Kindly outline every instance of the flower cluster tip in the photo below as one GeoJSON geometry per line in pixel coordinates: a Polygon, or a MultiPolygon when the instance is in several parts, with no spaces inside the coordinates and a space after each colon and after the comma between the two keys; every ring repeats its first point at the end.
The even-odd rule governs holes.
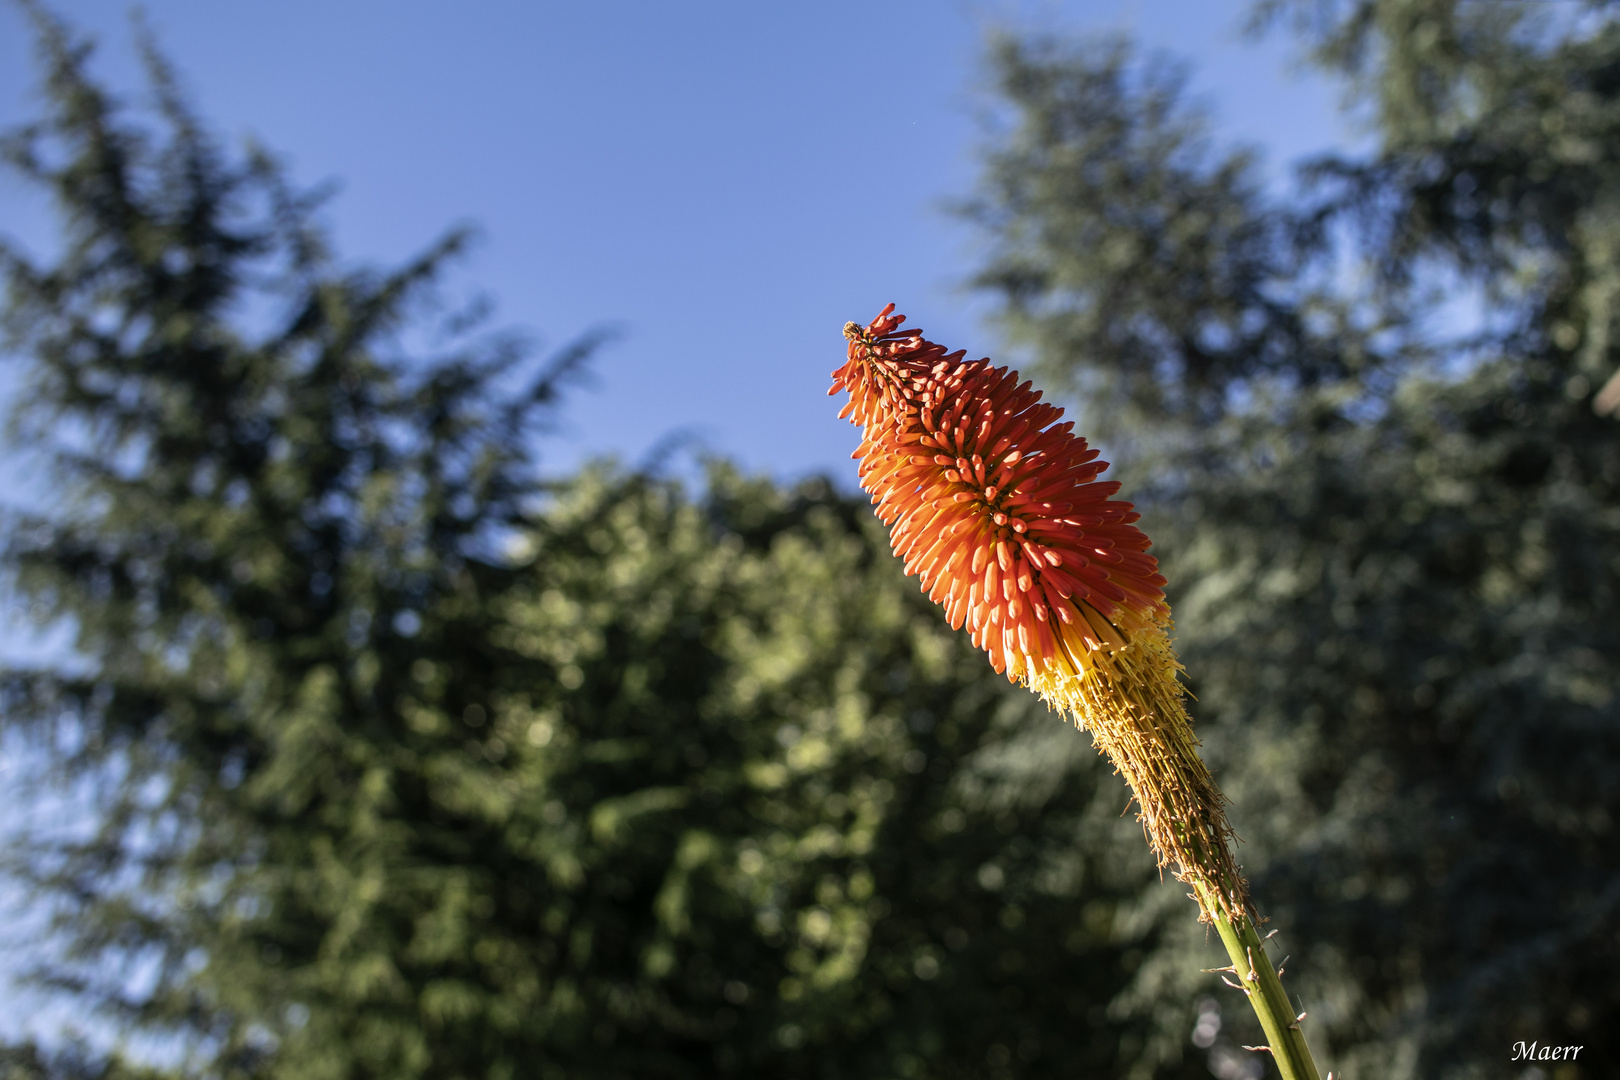
{"type": "Polygon", "coordinates": [[[1179,876],[1203,879],[1234,916],[1245,903],[1220,795],[1197,753],[1170,635],[1171,622],[1158,567],[1131,503],[1115,499],[1119,484],[1099,479],[1108,466],[1039,391],[1012,371],[929,341],[889,304],[871,323],[846,323],[847,362],[832,373],[831,393],[849,395],[840,415],[863,428],[856,452],[861,483],[890,532],[893,549],[957,630],[965,627],[996,670],[1025,685],[1088,732],[1131,786],[1145,829],[1162,865],[1175,864],[1179,876]]]}

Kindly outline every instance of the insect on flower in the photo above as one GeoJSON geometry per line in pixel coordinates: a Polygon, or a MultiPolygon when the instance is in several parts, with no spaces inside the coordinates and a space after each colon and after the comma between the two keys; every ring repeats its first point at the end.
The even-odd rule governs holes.
{"type": "Polygon", "coordinates": [[[1230,851],[1232,835],[1217,788],[1200,758],[1185,706],[1162,577],[1131,504],[1112,498],[1120,485],[1099,479],[1107,466],[1054,407],[1013,371],[954,353],[906,328],[891,303],[869,325],[846,324],[847,362],[833,374],[832,395],[844,390],[850,398],[840,415],[861,426],[860,477],[906,566],[958,630],[965,625],[996,671],[1025,684],[1092,736],[1133,790],[1146,834],[1162,866],[1171,865],[1179,878],[1204,885],[1230,917],[1245,910],[1244,886],[1230,851]]]}

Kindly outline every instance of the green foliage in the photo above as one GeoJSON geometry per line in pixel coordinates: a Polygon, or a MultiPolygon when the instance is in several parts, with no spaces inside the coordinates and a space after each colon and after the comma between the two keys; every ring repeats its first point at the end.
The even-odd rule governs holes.
{"type": "MultiPolygon", "coordinates": [[[[36,974],[123,1033],[166,1039],[175,1073],[226,1077],[988,1077],[1122,1073],[1164,1018],[1110,1008],[1162,932],[1165,889],[1139,896],[1154,873],[1120,786],[1077,735],[1000,679],[903,576],[868,508],[817,482],[786,492],[715,465],[701,500],[664,481],[600,468],[549,486],[537,480],[531,437],[592,342],[581,342],[535,373],[517,339],[471,331],[457,313],[432,326],[434,282],[463,239],[452,235],[397,272],[345,270],[327,252],[310,197],[291,189],[265,154],[237,161],[213,144],[149,49],[164,136],[139,128],[85,75],[86,50],[41,16],[50,113],[5,144],[11,166],[53,194],[67,227],[60,257],[47,266],[5,249],[7,347],[29,363],[18,434],[53,464],[59,508],[8,522],[7,565],[28,595],[77,628],[77,667],[4,672],[5,723],[30,738],[53,783],[82,786],[91,832],[35,835],[9,863],[52,906],[67,954],[36,974]]],[[[126,1065],[64,1058],[55,1067],[18,1050],[20,1075],[94,1075],[126,1065]]]]}
{"type": "Polygon", "coordinates": [[[71,1044],[51,1054],[42,1054],[32,1045],[17,1046],[0,1044],[0,1080],[156,1080],[163,1075],[161,1071],[130,1066],[122,1061],[111,1061],[79,1044],[71,1044]]]}
{"type": "Polygon", "coordinates": [[[1217,153],[1203,129],[1202,117],[1182,104],[1183,73],[1174,67],[1132,65],[1129,47],[1118,41],[1072,48],[1050,38],[1024,42],[1002,37],[992,44],[1000,92],[1015,109],[1016,124],[999,138],[988,160],[982,193],[964,208],[992,241],[991,258],[975,282],[1006,299],[1002,324],[1012,342],[1031,347],[1043,377],[1083,398],[1108,401],[1087,423],[1113,439],[1139,441],[1169,417],[1187,423],[1208,422],[1224,413],[1231,392],[1249,381],[1283,375],[1309,383],[1342,375],[1359,358],[1344,346],[1345,327],[1321,322],[1332,314],[1303,288],[1307,257],[1294,241],[1294,223],[1270,211],[1247,152],[1217,153]]]}
{"type": "MultiPolygon", "coordinates": [[[[998,66],[1018,123],[994,148],[980,214],[999,245],[981,283],[1000,291],[1012,336],[1035,346],[1040,365],[1091,396],[1086,411],[1153,419],[1155,437],[1119,439],[1133,474],[1153,476],[1144,521],[1163,551],[1207,749],[1228,795],[1257,901],[1282,930],[1290,987],[1307,1002],[1319,1061],[1344,1077],[1499,1076],[1514,1039],[1588,1047],[1560,1076],[1594,1076],[1616,1058],[1620,811],[1620,428],[1592,409],[1591,394],[1620,364],[1612,329],[1620,24],[1603,15],[1561,26],[1524,15],[1530,6],[1407,1],[1301,6],[1328,62],[1348,71],[1381,120],[1379,148],[1367,159],[1316,162],[1297,203],[1265,199],[1236,158],[1208,151],[1197,119],[1159,81],[1134,77],[1127,53],[1005,45],[998,66]],[[1203,370],[1159,328],[1208,328],[1224,350],[1203,370]],[[1444,333],[1471,301],[1483,312],[1476,327],[1444,333]],[[1204,410],[1179,407],[1200,386],[1218,389],[1204,410]]],[[[1143,971],[1193,966],[1171,939],[1143,971]]],[[[1169,1060],[1185,1032],[1165,1028],[1157,1045],[1169,1060]]]]}

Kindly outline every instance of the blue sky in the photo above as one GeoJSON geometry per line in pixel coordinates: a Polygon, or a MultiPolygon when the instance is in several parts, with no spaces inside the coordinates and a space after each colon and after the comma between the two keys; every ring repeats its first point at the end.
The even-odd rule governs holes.
{"type": "MultiPolygon", "coordinates": [[[[300,183],[342,182],[326,214],[347,259],[385,262],[405,257],[453,223],[474,223],[485,237],[456,277],[495,296],[501,319],[556,345],[595,325],[617,324],[624,336],[599,356],[594,388],[575,395],[547,463],[557,469],[606,452],[633,462],[672,430],[692,431],[709,447],[784,479],[819,470],[854,480],[847,456],[855,438],[822,396],[840,353],[843,321],[869,318],[890,299],[938,338],[977,353],[993,352],[982,301],[961,289],[977,264],[976,237],[944,209],[973,188],[988,105],[981,43],[992,26],[1088,34],[1123,31],[1193,63],[1193,86],[1214,113],[1221,137],[1259,146],[1279,183],[1292,160],[1344,140],[1332,87],[1290,72],[1293,44],[1278,36],[1256,46],[1240,34],[1244,5],[1157,0],[1058,3],[873,0],[863,3],[479,3],[147,0],[146,15],[206,119],[230,145],[254,137],[283,157],[300,183]]],[[[134,101],[141,100],[126,0],[60,0],[54,8],[101,43],[94,70],[134,101]]],[[[0,127],[38,112],[28,31],[16,8],[0,4],[0,127]]],[[[45,207],[10,179],[0,179],[0,231],[45,249],[52,233],[45,207]]]]}
{"type": "MultiPolygon", "coordinates": [[[[852,485],[854,433],[824,395],[846,319],[867,319],[891,299],[939,339],[979,354],[995,351],[982,302],[962,290],[978,261],[975,237],[944,210],[973,189],[987,108],[981,47],[990,28],[1084,34],[1124,32],[1192,63],[1192,85],[1214,115],[1220,138],[1261,148],[1273,183],[1285,183],[1290,162],[1348,140],[1329,85],[1290,73],[1292,44],[1279,37],[1256,45],[1239,34],[1243,5],[1165,0],[1048,3],[869,0],[865,3],[649,2],[431,4],[412,0],[146,0],[147,18],[206,120],[229,145],[254,137],[283,157],[298,183],[342,182],[326,214],[347,259],[386,263],[406,257],[454,223],[474,223],[485,237],[455,281],[493,294],[502,319],[557,345],[596,325],[618,324],[624,336],[600,354],[593,387],[573,396],[561,435],[546,445],[548,467],[562,470],[600,453],[634,462],[672,431],[692,431],[710,448],[784,480],[824,470],[852,485]]],[[[140,102],[127,0],[58,0],[53,8],[101,42],[94,68],[107,84],[140,102]]],[[[15,6],[0,3],[0,129],[37,115],[36,77],[26,25],[15,6]]],[[[48,252],[54,229],[45,202],[0,174],[0,232],[48,252]]],[[[63,1017],[0,987],[0,1032],[51,1028],[63,1017]]],[[[8,659],[61,657],[61,634],[28,644],[13,610],[3,650],[8,659]]],[[[13,459],[0,465],[11,499],[30,495],[13,459]]],[[[0,369],[0,396],[15,380],[0,369]]]]}

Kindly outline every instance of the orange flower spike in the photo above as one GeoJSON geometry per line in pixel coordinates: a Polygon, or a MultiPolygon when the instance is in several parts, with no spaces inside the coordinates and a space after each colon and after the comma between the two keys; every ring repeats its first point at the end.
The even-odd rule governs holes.
{"type": "Polygon", "coordinates": [[[828,393],[850,396],[841,414],[863,428],[858,474],[910,575],[915,575],[955,629],[965,627],[996,670],[1024,684],[1086,731],[1127,780],[1138,802],[1141,822],[1161,863],[1217,898],[1228,918],[1245,909],[1244,885],[1229,850],[1232,836],[1217,789],[1197,753],[1169,634],[1171,624],[1160,575],[1131,503],[1112,499],[1120,485],[1098,479],[1108,466],[1029,382],[987,360],[969,361],[909,329],[891,304],[866,326],[847,323],[848,357],[828,393]]]}

